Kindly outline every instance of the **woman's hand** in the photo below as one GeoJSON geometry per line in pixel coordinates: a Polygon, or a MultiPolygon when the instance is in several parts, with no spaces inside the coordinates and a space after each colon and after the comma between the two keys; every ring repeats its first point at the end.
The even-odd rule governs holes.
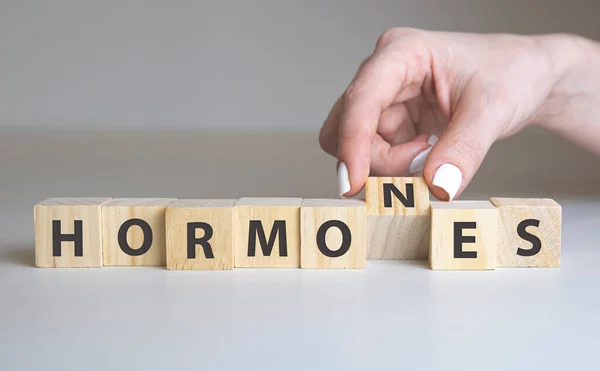
{"type": "MultiPolygon", "coordinates": [[[[596,52],[597,46],[584,39],[566,35],[532,36],[466,34],[424,31],[411,29],[390,29],[381,36],[372,55],[363,62],[351,84],[335,104],[321,130],[319,142],[325,151],[339,159],[340,195],[351,196],[360,192],[369,174],[380,176],[400,176],[423,167],[423,174],[435,197],[442,200],[452,200],[464,190],[478,169],[491,145],[497,140],[513,134],[530,124],[547,123],[550,128],[587,146],[591,140],[571,133],[574,129],[561,131],[561,122],[573,116],[574,98],[586,93],[598,103],[598,95],[590,94],[591,84],[584,91],[575,86],[582,82],[581,70],[589,58],[588,50],[596,52]],[[434,135],[440,137],[428,155],[416,156],[430,148],[434,135]]],[[[596,136],[592,148],[599,149],[600,136],[599,125],[584,126],[596,136]]],[[[596,92],[600,82],[595,80],[596,92]]]]}

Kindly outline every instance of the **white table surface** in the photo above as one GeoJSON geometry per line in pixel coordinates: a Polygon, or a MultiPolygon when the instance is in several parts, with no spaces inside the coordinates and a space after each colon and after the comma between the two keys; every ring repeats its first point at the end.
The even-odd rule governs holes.
{"type": "MultiPolygon", "coordinates": [[[[231,153],[207,156],[202,147],[190,149],[189,142],[180,138],[167,152],[153,137],[138,141],[128,139],[112,140],[93,134],[94,140],[41,134],[5,138],[1,141],[0,252],[0,370],[227,370],[355,370],[599,370],[600,362],[597,352],[600,342],[600,201],[597,178],[589,178],[584,185],[561,193],[554,188],[541,192],[544,179],[522,192],[554,197],[563,207],[563,261],[560,269],[500,269],[488,272],[446,272],[429,270],[425,262],[395,261],[369,261],[365,270],[238,269],[231,271],[170,271],[155,267],[83,269],[34,269],[32,207],[38,201],[49,196],[234,197],[261,195],[319,197],[333,196],[335,189],[334,173],[327,182],[308,178],[308,162],[322,178],[334,165],[311,147],[305,153],[296,139],[269,149],[287,153],[271,164],[265,149],[245,152],[247,141],[231,153]],[[257,164],[255,173],[246,170],[248,157],[257,164]],[[188,156],[196,149],[202,155],[200,160],[188,156]],[[294,172],[276,174],[291,167],[294,172]],[[301,152],[307,156],[295,160],[301,152]]],[[[590,168],[598,169],[596,159],[583,156],[590,168]]],[[[496,195],[512,194],[500,187],[496,195]]],[[[475,189],[486,189],[474,183],[475,189]]]]}

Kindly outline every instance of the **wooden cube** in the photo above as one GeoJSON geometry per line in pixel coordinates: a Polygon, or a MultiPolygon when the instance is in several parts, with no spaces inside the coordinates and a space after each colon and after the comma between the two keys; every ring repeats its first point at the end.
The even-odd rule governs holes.
{"type": "Polygon", "coordinates": [[[302,198],[240,198],[234,208],[234,223],[236,230],[234,237],[235,255],[235,267],[300,267],[300,207],[302,202],[302,198]]]}
{"type": "Polygon", "coordinates": [[[490,201],[455,201],[451,202],[431,202],[431,237],[429,258],[432,270],[478,270],[495,269],[497,252],[497,233],[498,219],[496,207],[490,201]]]}
{"type": "Polygon", "coordinates": [[[302,243],[301,252],[301,268],[364,268],[366,264],[366,207],[363,201],[351,199],[306,199],[302,201],[301,216],[301,239],[302,243]]]}
{"type": "Polygon", "coordinates": [[[101,206],[111,198],[50,198],[36,205],[34,209],[35,257],[37,267],[103,267],[102,257],[101,206]]]}
{"type": "Polygon", "coordinates": [[[102,205],[103,260],[104,266],[164,266],[166,261],[165,213],[167,205],[175,199],[159,198],[122,198],[112,200],[102,205]]]}
{"type": "Polygon", "coordinates": [[[419,177],[368,177],[365,192],[367,212],[367,259],[404,259],[408,260],[419,259],[427,259],[429,251],[430,211],[430,200],[428,187],[424,179],[419,177]]]}
{"type": "Polygon", "coordinates": [[[367,215],[367,260],[426,260],[429,254],[430,230],[431,217],[424,215],[367,215]]]}
{"type": "Polygon", "coordinates": [[[429,190],[424,178],[418,177],[368,177],[365,186],[365,196],[367,215],[429,215],[430,203],[429,190]]]}
{"type": "Polygon", "coordinates": [[[513,198],[491,198],[491,202],[497,207],[499,217],[498,224],[498,231],[499,235],[497,261],[498,267],[559,267],[561,251],[561,206],[553,200],[549,199],[513,198]]]}
{"type": "Polygon", "coordinates": [[[173,202],[166,208],[166,267],[170,270],[232,270],[234,265],[233,242],[234,229],[233,222],[233,209],[237,200],[224,200],[181,199],[173,202]]]}

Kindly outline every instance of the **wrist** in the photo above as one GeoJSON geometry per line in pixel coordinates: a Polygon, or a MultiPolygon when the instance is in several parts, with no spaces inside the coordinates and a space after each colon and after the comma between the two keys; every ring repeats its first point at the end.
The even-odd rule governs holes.
{"type": "Polygon", "coordinates": [[[534,37],[541,49],[548,63],[550,76],[552,83],[547,99],[536,118],[535,123],[553,130],[558,130],[560,126],[574,117],[581,102],[600,101],[600,46],[595,42],[580,36],[565,34],[554,34],[534,37]]]}

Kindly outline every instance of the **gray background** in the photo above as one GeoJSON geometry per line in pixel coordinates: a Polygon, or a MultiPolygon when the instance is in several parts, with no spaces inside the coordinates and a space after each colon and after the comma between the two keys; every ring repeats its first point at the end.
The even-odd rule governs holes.
{"type": "Polygon", "coordinates": [[[48,197],[77,196],[213,198],[257,196],[336,197],[335,160],[318,149],[317,132],[330,107],[349,82],[361,60],[372,50],[375,40],[387,27],[400,26],[480,32],[573,32],[600,39],[598,1],[439,0],[353,1],[52,1],[0,0],[0,370],[159,370],[270,369],[545,370],[564,369],[597,370],[599,286],[600,196],[600,159],[542,131],[530,129],[494,146],[463,198],[506,196],[554,197],[563,207],[563,248],[561,269],[504,269],[491,272],[432,272],[424,262],[368,262],[366,270],[326,271],[271,269],[237,269],[231,272],[175,272],[153,267],[85,269],[33,269],[33,204],[48,197]]]}
{"type": "Polygon", "coordinates": [[[379,35],[389,27],[402,26],[454,31],[535,33],[570,32],[600,38],[598,22],[599,6],[596,0],[405,0],[250,1],[244,0],[184,1],[58,0],[52,1],[0,0],[0,127],[9,127],[111,129],[267,130],[313,132],[318,129],[331,105],[348,84],[359,64],[372,50],[379,35]]]}

